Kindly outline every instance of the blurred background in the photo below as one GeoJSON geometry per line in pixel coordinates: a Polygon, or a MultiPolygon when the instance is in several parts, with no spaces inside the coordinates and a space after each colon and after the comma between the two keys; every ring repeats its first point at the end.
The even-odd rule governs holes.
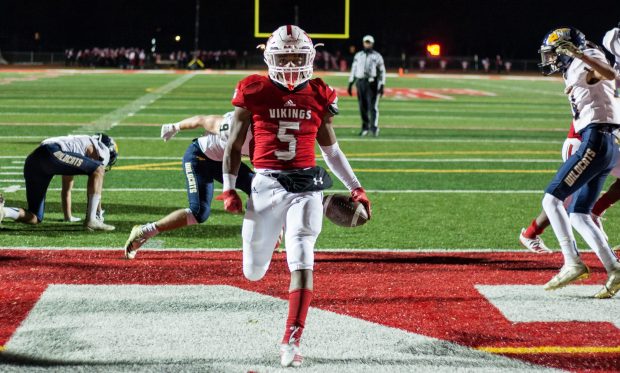
{"type": "Polygon", "coordinates": [[[5,63],[24,64],[64,64],[70,66],[130,68],[185,68],[193,61],[191,68],[249,68],[262,67],[262,57],[255,47],[267,38],[256,36],[256,21],[262,34],[269,33],[282,24],[296,24],[312,34],[341,34],[339,38],[315,38],[315,42],[324,42],[325,46],[317,56],[317,69],[346,71],[356,50],[360,49],[362,35],[370,34],[375,37],[377,50],[384,55],[388,69],[421,70],[451,70],[501,72],[536,71],[537,51],[544,33],[559,26],[570,25],[581,29],[589,39],[599,44],[604,32],[620,22],[620,1],[613,0],[577,1],[496,0],[464,1],[448,0],[426,1],[386,0],[378,1],[340,0],[238,0],[224,1],[190,0],[161,1],[145,0],[52,0],[0,0],[0,51],[5,63]],[[349,32],[345,35],[347,7],[349,32]]]}

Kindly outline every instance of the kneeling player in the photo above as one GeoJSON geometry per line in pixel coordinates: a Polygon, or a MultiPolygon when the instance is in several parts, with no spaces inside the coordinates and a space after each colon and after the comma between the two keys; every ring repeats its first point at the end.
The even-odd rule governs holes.
{"type": "Polygon", "coordinates": [[[0,196],[0,222],[5,218],[27,224],[37,224],[43,221],[46,193],[52,178],[56,175],[72,176],[77,175],[88,175],[87,193],[88,201],[86,218],[84,224],[85,228],[92,231],[110,231],[116,228],[111,225],[105,224],[97,218],[97,211],[100,204],[105,172],[117,161],[118,147],[112,138],[104,134],[99,134],[92,136],[87,135],[55,137],[44,140],[26,159],[24,169],[28,209],[4,207],[4,200],[0,196]]]}
{"type": "MultiPolygon", "coordinates": [[[[174,124],[162,125],[161,136],[166,142],[181,130],[193,129],[201,127],[205,129],[205,136],[193,140],[187,149],[183,158],[183,169],[186,179],[187,192],[189,203],[189,208],[176,210],[156,222],[138,225],[133,228],[125,246],[125,257],[130,260],[135,257],[139,248],[144,245],[147,240],[161,232],[173,230],[187,226],[205,222],[210,214],[210,207],[213,196],[213,181],[222,182],[222,159],[230,131],[230,122],[233,113],[229,112],[222,116],[198,116],[189,118],[174,124]]],[[[249,195],[252,177],[255,176],[247,165],[241,164],[240,172],[235,186],[249,195]]],[[[242,151],[244,155],[249,155],[248,149],[250,137],[249,135],[242,151]]]]}

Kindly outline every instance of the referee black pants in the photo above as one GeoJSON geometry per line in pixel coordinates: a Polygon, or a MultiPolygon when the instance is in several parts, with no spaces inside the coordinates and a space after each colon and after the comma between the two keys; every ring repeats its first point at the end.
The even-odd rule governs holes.
{"type": "Polygon", "coordinates": [[[359,106],[362,122],[362,131],[366,131],[370,130],[376,135],[378,128],[378,116],[379,118],[378,105],[379,101],[378,94],[378,85],[377,81],[370,82],[366,79],[357,79],[356,81],[357,95],[359,106]]]}

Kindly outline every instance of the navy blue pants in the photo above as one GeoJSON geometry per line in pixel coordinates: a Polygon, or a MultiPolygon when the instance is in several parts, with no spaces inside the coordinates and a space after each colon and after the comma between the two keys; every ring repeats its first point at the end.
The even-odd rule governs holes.
{"type": "Polygon", "coordinates": [[[582,143],[578,150],[562,165],[545,191],[563,201],[570,195],[574,194],[573,200],[568,209],[569,213],[573,212],[578,213],[589,214],[603,187],[605,180],[616,163],[617,159],[616,145],[611,131],[614,127],[611,125],[598,123],[591,124],[581,131],[582,143]]]}
{"type": "MultiPolygon", "coordinates": [[[[216,180],[221,183],[223,182],[222,166],[222,162],[209,159],[200,149],[199,145],[194,141],[187,149],[183,158],[183,171],[186,178],[186,184],[190,210],[199,223],[206,221],[210,214],[210,206],[213,196],[213,181],[216,180]]],[[[250,195],[251,189],[251,182],[254,174],[250,168],[243,163],[241,163],[238,174],[235,187],[242,190],[248,195],[250,195]]]]}
{"type": "Polygon", "coordinates": [[[54,175],[91,175],[102,163],[77,153],[63,152],[58,144],[49,144],[40,146],[31,153],[26,159],[24,167],[24,176],[26,184],[26,190],[28,206],[27,210],[35,215],[40,223],[43,220],[46,192],[54,175]]]}

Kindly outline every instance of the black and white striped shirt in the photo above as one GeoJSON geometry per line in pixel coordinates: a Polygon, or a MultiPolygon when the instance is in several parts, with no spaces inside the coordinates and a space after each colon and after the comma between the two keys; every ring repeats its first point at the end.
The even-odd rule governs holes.
{"type": "Polygon", "coordinates": [[[380,85],[385,85],[386,72],[383,58],[380,53],[374,50],[368,51],[364,50],[356,53],[352,64],[349,82],[352,82],[357,79],[367,79],[370,81],[378,81],[380,85]]]}

